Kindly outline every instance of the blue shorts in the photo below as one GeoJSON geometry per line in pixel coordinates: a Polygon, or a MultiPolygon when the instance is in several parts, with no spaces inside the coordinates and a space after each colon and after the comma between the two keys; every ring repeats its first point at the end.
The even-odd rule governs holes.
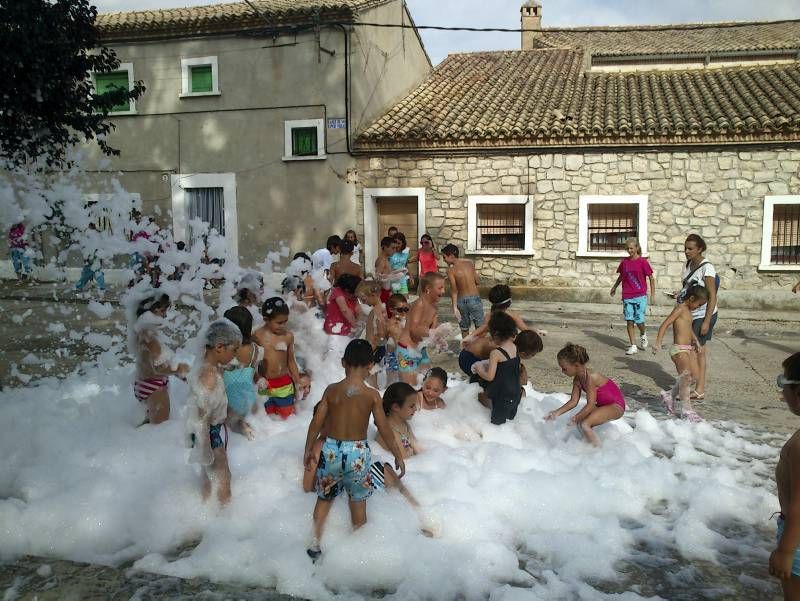
{"type": "Polygon", "coordinates": [[[396,352],[392,351],[387,351],[384,360],[384,366],[387,372],[399,372],[400,370],[396,352]]]}
{"type": "Polygon", "coordinates": [[[623,307],[624,317],[626,321],[631,321],[637,324],[641,324],[645,323],[645,317],[648,304],[646,295],[628,299],[623,299],[623,307]]]}
{"type": "Polygon", "coordinates": [[[470,352],[466,350],[461,350],[458,359],[459,366],[462,370],[468,377],[472,377],[474,375],[471,370],[474,363],[480,361],[480,358],[470,352]]]}
{"type": "MultiPolygon", "coordinates": [[[[792,568],[791,572],[793,576],[800,576],[800,547],[795,552],[792,568]]],[[[778,543],[779,543],[783,535],[785,526],[785,521],[783,517],[779,517],[777,521],[777,532],[776,539],[778,543]]]]}
{"type": "Polygon", "coordinates": [[[719,314],[716,313],[712,315],[708,332],[704,335],[699,334],[705,318],[697,318],[692,321],[692,328],[699,341],[701,346],[704,346],[712,337],[713,331],[719,314]]]}
{"type": "Polygon", "coordinates": [[[421,350],[411,349],[398,344],[396,352],[399,370],[402,373],[418,372],[422,366],[430,365],[431,362],[426,347],[423,347],[421,350]]]}
{"type": "MultiPolygon", "coordinates": [[[[223,422],[222,424],[212,425],[209,426],[209,436],[211,449],[215,449],[221,447],[227,447],[227,437],[228,439],[227,427],[223,422]],[[222,434],[224,428],[224,440],[222,434]]],[[[195,441],[195,435],[193,432],[190,437],[191,439],[192,447],[194,447],[195,441]]]]}
{"type": "Polygon", "coordinates": [[[484,324],[484,313],[482,303],[479,296],[467,296],[457,299],[457,307],[461,315],[459,326],[462,331],[468,331],[470,326],[471,321],[476,328],[484,324]]]}
{"type": "Polygon", "coordinates": [[[334,500],[344,489],[352,502],[364,501],[373,493],[373,478],[371,474],[371,452],[367,441],[341,441],[328,437],[325,441],[321,450],[317,469],[316,490],[318,497],[325,500],[334,500]]]}

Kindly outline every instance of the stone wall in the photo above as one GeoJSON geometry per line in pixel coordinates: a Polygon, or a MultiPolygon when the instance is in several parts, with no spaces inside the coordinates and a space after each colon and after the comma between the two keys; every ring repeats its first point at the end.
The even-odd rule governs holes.
{"type": "Polygon", "coordinates": [[[777,289],[792,285],[800,275],[796,272],[759,272],[764,196],[800,193],[800,149],[756,150],[735,151],[544,154],[525,156],[380,156],[359,158],[358,213],[363,232],[363,188],[426,188],[427,228],[439,247],[450,241],[465,249],[467,240],[467,196],[472,195],[534,195],[534,257],[473,256],[483,279],[531,286],[609,288],[616,277],[617,258],[577,257],[579,220],[578,209],[580,195],[628,195],[645,194],[649,196],[648,254],[662,290],[679,287],[685,236],[692,231],[701,234],[709,245],[707,256],[720,272],[723,288],[734,290],[777,289]]]}

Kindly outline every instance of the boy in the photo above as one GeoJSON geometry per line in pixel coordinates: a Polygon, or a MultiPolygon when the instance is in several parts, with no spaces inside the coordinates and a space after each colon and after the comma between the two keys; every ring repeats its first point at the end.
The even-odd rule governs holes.
{"type": "Polygon", "coordinates": [[[354,250],[354,244],[348,240],[342,240],[339,250],[339,260],[331,265],[329,276],[329,280],[333,285],[341,274],[348,274],[363,278],[363,271],[360,265],[352,261],[352,257],[354,250]]]}
{"type": "Polygon", "coordinates": [[[375,276],[381,285],[381,301],[385,306],[391,294],[391,281],[388,277],[392,270],[389,261],[389,257],[396,252],[398,246],[393,237],[386,237],[382,239],[380,244],[381,250],[380,254],[375,263],[375,276]]]}
{"type": "Polygon", "coordinates": [[[323,270],[327,277],[333,261],[333,255],[338,255],[340,250],[341,240],[338,235],[332,235],[327,239],[325,248],[319,249],[313,253],[311,258],[313,271],[323,270]]]}
{"type": "Polygon", "coordinates": [[[405,326],[398,341],[397,354],[401,380],[412,385],[417,385],[417,373],[426,368],[430,363],[426,346],[418,348],[421,341],[429,336],[432,330],[436,329],[438,325],[437,304],[444,292],[444,278],[439,272],[430,272],[421,278],[420,285],[420,296],[411,306],[405,326]]]}
{"type": "Polygon", "coordinates": [[[687,290],[685,301],[676,305],[672,312],[660,326],[655,343],[652,350],[654,354],[661,350],[661,343],[666,332],[671,324],[673,328],[673,344],[670,349],[670,355],[678,373],[676,384],[672,391],[661,391],[662,399],[669,413],[673,413],[673,391],[677,388],[680,396],[682,417],[694,422],[702,421],[700,417],[692,408],[689,387],[697,381],[699,365],[698,367],[697,349],[701,346],[692,328],[692,311],[706,303],[708,299],[708,294],[704,286],[694,285],[687,290]]]}
{"type": "Polygon", "coordinates": [[[263,406],[267,414],[275,414],[285,420],[295,412],[295,385],[302,390],[306,390],[310,383],[307,375],[301,378],[294,351],[294,335],[286,329],[290,311],[288,304],[280,297],[271,297],[262,304],[262,314],[265,324],[253,333],[254,341],[264,349],[264,358],[259,371],[267,380],[266,391],[259,390],[259,394],[268,396],[263,406]]]}
{"type": "Polygon", "coordinates": [[[88,227],[86,245],[83,250],[85,258],[79,281],[75,284],[75,290],[81,292],[88,283],[93,280],[96,282],[97,288],[101,294],[105,292],[106,287],[103,269],[102,261],[98,256],[98,249],[101,245],[100,235],[94,223],[90,223],[88,227]]]}
{"type": "MultiPolygon", "coordinates": [[[[504,312],[510,316],[514,321],[519,331],[533,330],[540,336],[546,335],[546,331],[530,328],[524,321],[519,314],[510,310],[512,299],[510,287],[503,284],[494,285],[489,291],[488,298],[491,304],[490,314],[500,311],[504,312]]],[[[483,324],[462,340],[462,347],[466,347],[485,335],[488,331],[488,324],[483,324]]]]}
{"type": "Polygon", "coordinates": [[[390,447],[400,479],[406,473],[402,453],[388,424],[379,393],[365,384],[373,363],[373,349],[366,340],[356,339],[348,343],[342,362],[345,372],[345,379],[327,387],[309,426],[304,454],[304,466],[309,467],[314,462],[313,446],[323,428],[328,434],[319,457],[316,480],[317,500],[313,515],[313,542],[306,552],[314,561],[321,556],[320,543],[322,531],[333,501],[343,490],[347,491],[352,524],[355,530],[367,522],[366,501],[373,491],[370,474],[371,456],[367,435],[370,412],[380,434],[390,447]]]}
{"type": "Polygon", "coordinates": [[[449,265],[448,274],[453,311],[461,329],[462,337],[467,337],[469,333],[470,321],[477,328],[484,324],[484,314],[478,290],[479,279],[472,261],[467,259],[459,259],[459,248],[452,244],[447,244],[442,250],[443,259],[449,265]]]}

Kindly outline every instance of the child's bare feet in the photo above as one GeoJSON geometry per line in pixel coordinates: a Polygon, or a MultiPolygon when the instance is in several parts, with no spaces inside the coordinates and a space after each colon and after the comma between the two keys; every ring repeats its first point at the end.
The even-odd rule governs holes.
{"type": "Polygon", "coordinates": [[[251,426],[247,422],[243,421],[242,424],[242,432],[248,440],[254,440],[255,436],[254,432],[251,426]]]}

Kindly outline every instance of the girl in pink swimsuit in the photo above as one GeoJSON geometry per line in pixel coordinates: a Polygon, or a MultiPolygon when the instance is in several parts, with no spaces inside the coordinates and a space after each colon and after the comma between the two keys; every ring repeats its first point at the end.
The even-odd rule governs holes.
{"type": "Polygon", "coordinates": [[[570,424],[578,426],[586,438],[596,447],[601,443],[592,428],[607,422],[618,419],[623,416],[625,409],[625,401],[622,393],[614,381],[597,372],[590,371],[587,366],[589,359],[586,348],[570,343],[557,353],[557,359],[563,373],[573,378],[573,387],[570,400],[558,409],[549,413],[545,419],[552,420],[576,407],[582,392],[586,393],[587,405],[570,419],[570,424]]]}

